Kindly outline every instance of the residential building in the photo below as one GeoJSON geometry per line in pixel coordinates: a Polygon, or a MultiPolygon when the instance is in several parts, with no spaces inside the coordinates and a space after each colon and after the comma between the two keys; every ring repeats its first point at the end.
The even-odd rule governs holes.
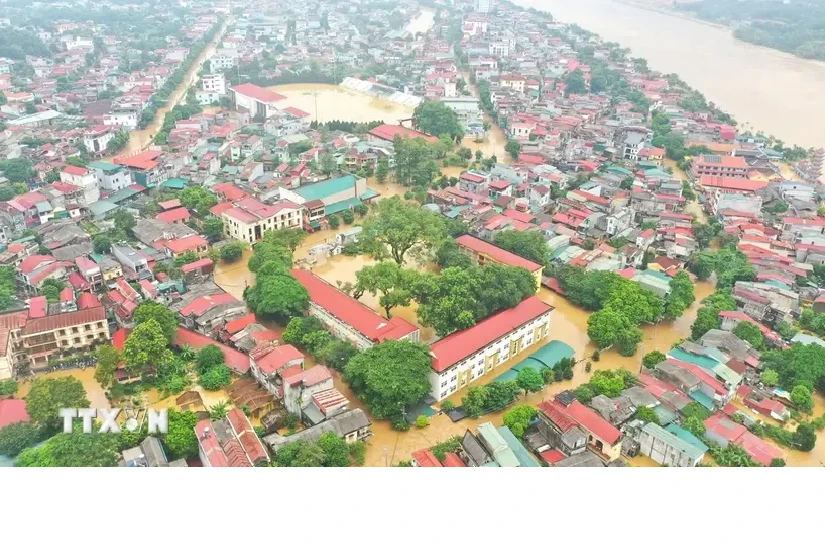
{"type": "Polygon", "coordinates": [[[706,154],[702,154],[693,158],[690,168],[690,173],[693,178],[698,179],[703,176],[730,177],[745,178],[750,169],[744,157],[725,156],[706,154]]]}
{"type": "Polygon", "coordinates": [[[93,171],[99,188],[114,192],[124,188],[132,184],[132,177],[130,172],[122,166],[115,164],[102,161],[89,162],[87,168],[93,171]]]}
{"type": "Polygon", "coordinates": [[[336,415],[316,425],[302,431],[286,436],[281,436],[277,433],[265,436],[263,440],[270,449],[275,453],[283,447],[297,441],[315,441],[327,432],[332,432],[349,443],[366,440],[372,435],[370,422],[363,410],[357,408],[336,415]]]}
{"type": "Polygon", "coordinates": [[[199,421],[194,428],[198,440],[199,450],[199,457],[204,467],[243,467],[266,466],[270,459],[265,447],[255,432],[249,420],[239,408],[232,408],[225,418],[214,421],[207,419],[199,421]]]}
{"type": "Polygon", "coordinates": [[[201,235],[191,235],[186,237],[173,239],[166,242],[165,247],[167,255],[175,259],[182,255],[189,253],[194,253],[199,259],[205,256],[208,250],[208,242],[201,235]]]}
{"type": "Polygon", "coordinates": [[[317,317],[332,335],[350,343],[359,349],[364,350],[386,340],[399,340],[406,339],[416,342],[420,341],[420,330],[414,325],[396,316],[388,320],[357,300],[339,290],[319,277],[305,269],[294,268],[291,273],[308,291],[310,298],[310,305],[307,311],[309,315],[317,317]]]}
{"type": "Polygon", "coordinates": [[[0,381],[14,377],[24,358],[21,350],[20,335],[21,331],[28,321],[29,313],[25,310],[0,314],[0,381]]]}
{"type": "Polygon", "coordinates": [[[98,201],[100,197],[100,192],[95,174],[87,168],[84,168],[67,165],[60,172],[60,177],[61,181],[80,187],[83,191],[83,200],[86,206],[98,201]]]}
{"type": "Polygon", "coordinates": [[[58,359],[64,356],[93,351],[96,346],[110,341],[110,334],[105,309],[99,306],[70,312],[55,314],[29,320],[19,332],[20,355],[32,370],[46,369],[50,361],[58,359]]]}
{"type": "Polygon", "coordinates": [[[131,278],[140,280],[152,277],[147,258],[132,248],[128,243],[112,244],[111,251],[112,255],[120,262],[131,278]]]}
{"type": "Polygon", "coordinates": [[[322,365],[317,365],[305,371],[299,367],[286,370],[282,375],[282,382],[283,388],[281,396],[284,407],[288,412],[296,415],[307,424],[318,424],[328,416],[332,416],[345,410],[350,402],[339,392],[334,387],[332,375],[328,368],[322,365]]]}
{"type": "Polygon", "coordinates": [[[295,367],[302,371],[304,367],[304,355],[292,345],[287,344],[278,346],[270,346],[260,349],[251,351],[250,369],[253,376],[261,385],[274,396],[280,397],[281,391],[280,379],[282,374],[288,369],[295,367]]]}
{"type": "Polygon", "coordinates": [[[622,436],[620,431],[594,411],[577,401],[571,392],[564,392],[557,395],[554,401],[574,420],[588,433],[588,446],[595,452],[610,461],[616,461],[621,456],[622,436]]]}
{"type": "Polygon", "coordinates": [[[431,348],[432,368],[430,375],[431,395],[435,400],[440,401],[466,387],[475,379],[493,370],[527,348],[541,343],[549,337],[550,315],[553,308],[534,296],[530,296],[515,307],[502,311],[467,329],[453,333],[432,344],[431,348]]]}
{"type": "Polygon", "coordinates": [[[706,450],[669,432],[653,422],[648,422],[642,429],[639,435],[640,453],[650,458],[663,466],[678,467],[694,467],[702,462],[706,450]]]}
{"type": "Polygon", "coordinates": [[[305,207],[304,224],[307,229],[314,230],[321,228],[321,220],[330,215],[335,214],[361,204],[378,196],[378,192],[367,187],[367,179],[351,174],[344,175],[292,189],[280,187],[279,192],[280,201],[288,201],[305,207]]]}
{"type": "Polygon", "coordinates": [[[756,217],[760,215],[762,206],[762,199],[757,193],[767,186],[767,182],[763,181],[732,177],[701,176],[699,182],[706,194],[707,209],[713,214],[717,216],[729,211],[747,214],[756,217]]]}
{"type": "Polygon", "coordinates": [[[428,142],[437,142],[437,138],[421,132],[400,125],[384,124],[367,131],[372,141],[384,146],[391,146],[396,136],[404,138],[421,138],[428,142]]]}
{"type": "Polygon", "coordinates": [[[223,220],[225,234],[237,240],[252,244],[260,241],[266,231],[302,227],[304,210],[301,206],[290,201],[281,201],[271,205],[266,205],[251,197],[248,197],[233,203],[224,203],[213,207],[211,211],[223,220]]]}
{"type": "Polygon", "coordinates": [[[534,276],[536,283],[536,288],[540,288],[543,265],[517,255],[509,251],[490,243],[470,235],[462,235],[456,239],[459,249],[470,256],[478,264],[483,265],[486,263],[497,263],[514,267],[520,267],[526,269],[534,276]]]}

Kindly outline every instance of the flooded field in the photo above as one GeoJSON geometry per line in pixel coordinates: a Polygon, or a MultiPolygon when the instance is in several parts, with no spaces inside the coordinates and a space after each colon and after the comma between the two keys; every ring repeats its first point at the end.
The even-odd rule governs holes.
{"type": "Polygon", "coordinates": [[[406,25],[405,29],[413,34],[418,33],[425,33],[433,26],[434,22],[435,13],[433,10],[424,8],[406,25]]]}
{"type": "Polygon", "coordinates": [[[286,96],[285,106],[295,107],[311,114],[314,120],[323,123],[334,120],[344,120],[364,123],[379,120],[392,124],[397,124],[402,120],[411,117],[413,108],[381,99],[336,85],[324,84],[289,84],[269,87],[269,89],[286,96]]]}
{"type": "MultiPolygon", "coordinates": [[[[88,397],[91,407],[98,408],[107,408],[111,407],[110,403],[101,385],[94,379],[95,367],[90,367],[81,369],[61,370],[48,373],[38,374],[37,379],[44,379],[59,378],[71,376],[79,380],[83,385],[88,397]]],[[[16,396],[20,398],[25,398],[31,388],[32,381],[21,381],[16,396]]]]}

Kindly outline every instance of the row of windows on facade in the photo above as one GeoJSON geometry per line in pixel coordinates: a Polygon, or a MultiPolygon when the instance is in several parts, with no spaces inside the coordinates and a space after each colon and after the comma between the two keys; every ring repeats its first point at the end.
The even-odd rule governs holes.
{"type": "MultiPolygon", "coordinates": [[[[86,332],[92,330],[92,325],[87,324],[83,327],[86,332]]],[[[71,329],[72,333],[75,334],[79,333],[79,327],[76,326],[71,329]]],[[[104,327],[104,322],[98,322],[95,328],[99,329],[104,327]]],[[[68,333],[66,329],[61,329],[59,335],[64,336],[68,333]]]]}

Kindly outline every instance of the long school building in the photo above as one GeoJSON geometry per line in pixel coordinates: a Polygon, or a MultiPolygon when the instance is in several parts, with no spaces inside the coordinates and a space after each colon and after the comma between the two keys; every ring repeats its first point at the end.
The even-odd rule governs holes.
{"type": "Polygon", "coordinates": [[[474,380],[496,368],[529,347],[547,340],[551,313],[554,308],[532,295],[517,306],[494,315],[474,326],[452,334],[431,345],[432,369],[430,374],[431,394],[435,400],[440,401],[468,386],[474,380]]]}
{"type": "Polygon", "coordinates": [[[319,319],[332,335],[350,343],[360,350],[364,350],[386,340],[400,340],[404,339],[416,342],[420,341],[420,331],[418,327],[399,317],[387,319],[368,307],[307,270],[295,268],[291,273],[308,291],[310,298],[308,314],[319,319]]]}
{"type": "Polygon", "coordinates": [[[536,289],[540,287],[543,267],[541,264],[534,262],[495,245],[468,234],[457,237],[456,241],[461,251],[468,255],[478,264],[493,263],[497,263],[514,267],[519,267],[527,269],[533,276],[536,282],[536,289]]]}

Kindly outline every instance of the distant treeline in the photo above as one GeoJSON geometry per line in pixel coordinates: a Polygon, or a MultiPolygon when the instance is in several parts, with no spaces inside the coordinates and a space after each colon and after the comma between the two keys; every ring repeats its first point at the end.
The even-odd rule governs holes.
{"type": "Polygon", "coordinates": [[[734,28],[734,35],[743,41],[780,50],[805,58],[825,60],[825,2],[799,2],[785,3],[774,0],[752,0],[748,2],[737,0],[700,0],[673,4],[677,9],[689,12],[702,19],[727,25],[734,28]]]}
{"type": "Polygon", "coordinates": [[[331,131],[339,131],[351,133],[361,133],[366,132],[383,124],[383,121],[373,121],[366,123],[362,123],[350,121],[344,121],[334,120],[328,122],[319,124],[315,122],[311,122],[311,128],[316,129],[325,129],[331,131]]]}

